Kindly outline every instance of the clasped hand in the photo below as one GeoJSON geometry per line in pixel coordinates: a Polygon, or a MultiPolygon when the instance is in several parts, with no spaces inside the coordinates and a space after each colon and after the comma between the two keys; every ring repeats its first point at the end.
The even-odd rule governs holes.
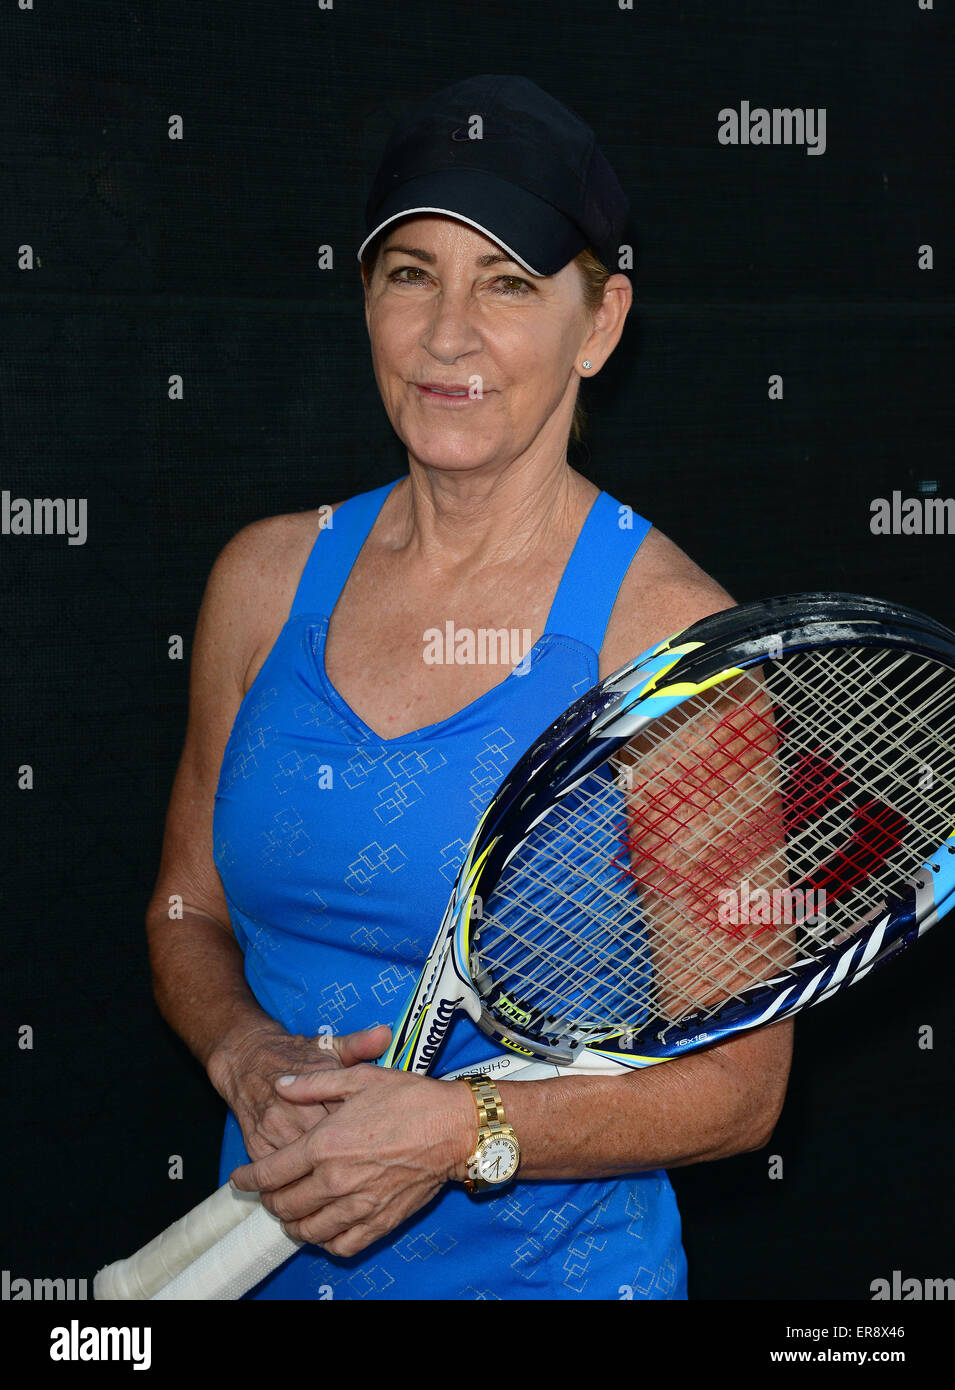
{"type": "Polygon", "coordinates": [[[329,1107],[321,1119],[287,1145],[234,1171],[230,1180],[238,1190],[259,1192],[264,1206],[279,1218],[292,1238],[320,1245],[333,1255],[352,1256],[387,1234],[430,1200],[448,1180],[465,1176],[466,1160],[474,1135],[474,1107],[466,1087],[365,1063],[279,1078],[274,1085],[286,1104],[329,1107]]]}

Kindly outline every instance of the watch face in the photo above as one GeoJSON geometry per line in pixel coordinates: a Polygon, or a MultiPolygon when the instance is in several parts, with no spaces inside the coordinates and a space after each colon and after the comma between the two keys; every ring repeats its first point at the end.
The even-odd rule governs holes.
{"type": "Polygon", "coordinates": [[[478,1177],[484,1181],[495,1184],[507,1181],[515,1173],[519,1159],[519,1151],[515,1141],[503,1135],[496,1135],[487,1139],[481,1144],[476,1166],[478,1177]]]}

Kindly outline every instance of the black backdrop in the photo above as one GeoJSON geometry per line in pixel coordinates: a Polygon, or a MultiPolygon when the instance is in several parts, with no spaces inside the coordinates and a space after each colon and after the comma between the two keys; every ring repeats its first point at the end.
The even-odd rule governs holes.
{"type": "MultiPolygon", "coordinates": [[[[2,486],[15,496],[88,498],[88,540],[3,535],[3,1070],[7,1084],[2,1265],[18,1277],[81,1277],[137,1246],[213,1187],[223,1109],[199,1069],[158,1017],[151,999],[142,922],[187,712],[188,651],[206,574],[224,542],[251,519],[337,500],[407,471],[371,375],[355,256],[368,180],[389,126],[409,102],[473,72],[520,72],[588,118],[633,201],[635,307],[619,350],[589,390],[590,434],[574,461],[598,484],[650,517],[739,598],[816,587],[872,592],[953,621],[950,536],[873,536],[873,498],[952,494],[952,17],[909,0],[783,3],[496,3],[197,3],[187,0],[4,7],[0,24],[3,188],[0,227],[2,486]],[[716,113],[741,104],[827,109],[827,148],[721,146],[716,113]],[[169,374],[183,374],[185,400],[168,400],[169,374]],[[167,1178],[169,1154],[184,1156],[182,1181],[167,1178]],[[184,140],[166,138],[170,116],[183,116],[184,140]],[[174,633],[185,638],[185,660],[167,657],[174,633]],[[34,768],[34,789],[17,789],[21,765],[34,768]],[[783,377],[784,399],[769,400],[768,377],[783,377]],[[934,248],[934,269],[918,268],[918,247],[934,248]],[[318,269],[319,246],[333,248],[333,268],[318,269]]],[[[895,968],[800,1022],[789,1102],[767,1151],[676,1173],[695,1299],[865,1298],[878,1276],[952,1276],[952,942],[942,928],[895,968]],[[934,1049],[917,1046],[923,1024],[934,1028],[934,1049]],[[783,1178],[769,1179],[769,1155],[782,1156],[783,1178]]]]}

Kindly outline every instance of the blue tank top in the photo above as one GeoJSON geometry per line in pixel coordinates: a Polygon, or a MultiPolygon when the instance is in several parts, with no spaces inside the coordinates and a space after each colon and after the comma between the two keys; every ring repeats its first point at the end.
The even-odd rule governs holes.
{"type": "MultiPolygon", "coordinates": [[[[519,669],[450,718],[390,740],[375,734],[348,706],[326,676],[324,656],[327,625],[350,571],[390,489],[393,483],[342,503],[315,541],[285,624],[238,711],[223,757],[215,799],[214,854],[250,988],[261,1007],[292,1033],[347,1032],[396,1018],[426,959],[470,837],[499,782],[540,732],[599,677],[598,656],[617,591],[650,524],[602,492],[595,500],[564,571],[543,634],[519,669]]],[[[308,1245],[248,1296],[261,1299],[339,1299],[685,1299],[686,1268],[675,1196],[665,1173],[657,1171],[617,1179],[570,1182],[517,1180],[498,1194],[474,1198],[452,1183],[392,1234],[354,1257],[340,1259],[308,1245]]],[[[495,1049],[469,1019],[456,1019],[437,1068],[440,1072],[489,1058],[495,1049]]],[[[220,1182],[248,1158],[238,1123],[229,1112],[221,1155],[220,1182]]]]}

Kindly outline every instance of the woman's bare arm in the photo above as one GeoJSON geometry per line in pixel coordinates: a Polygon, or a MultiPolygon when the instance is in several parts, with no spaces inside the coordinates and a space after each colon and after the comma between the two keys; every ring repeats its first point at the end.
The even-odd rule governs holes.
{"type": "Polygon", "coordinates": [[[785,1098],[792,1047],[792,1022],[784,1021],[760,1032],[745,1035],[690,1057],[680,1058],[626,1077],[564,1078],[538,1083],[499,1082],[506,1115],[521,1139],[523,1175],[528,1178],[570,1178],[603,1177],[654,1168],[670,1168],[723,1158],[762,1147],[771,1137],[785,1098]]]}
{"type": "Polygon", "coordinates": [[[299,1068],[319,1069],[377,1057],[388,1041],[387,1030],[369,1030],[341,1039],[313,1039],[290,1034],[258,1005],[244,978],[244,958],[231,929],[226,899],[214,864],[212,828],[215,790],[225,746],[241,701],[285,620],[315,527],[308,515],[265,519],[243,529],[224,549],[213,566],[200,610],[192,652],[189,716],[186,737],[169,804],[160,866],[146,921],[155,996],[162,1014],[206,1069],[214,1086],[237,1114],[250,1153],[258,1157],[290,1141],[328,1112],[325,1106],[292,1107],[275,1094],[276,1077],[299,1068]]]}
{"type": "Polygon", "coordinates": [[[270,523],[257,523],[238,534],[223,550],[212,568],[199,613],[191,659],[189,716],[185,741],[168,808],[160,867],[146,919],[155,995],[162,1014],[205,1067],[234,1032],[275,1025],[257,1005],[243,977],[243,957],[232,933],[225,896],[212,857],[212,825],[214,794],[225,745],[243,694],[243,682],[262,620],[254,605],[262,582],[260,554],[270,523]]]}

